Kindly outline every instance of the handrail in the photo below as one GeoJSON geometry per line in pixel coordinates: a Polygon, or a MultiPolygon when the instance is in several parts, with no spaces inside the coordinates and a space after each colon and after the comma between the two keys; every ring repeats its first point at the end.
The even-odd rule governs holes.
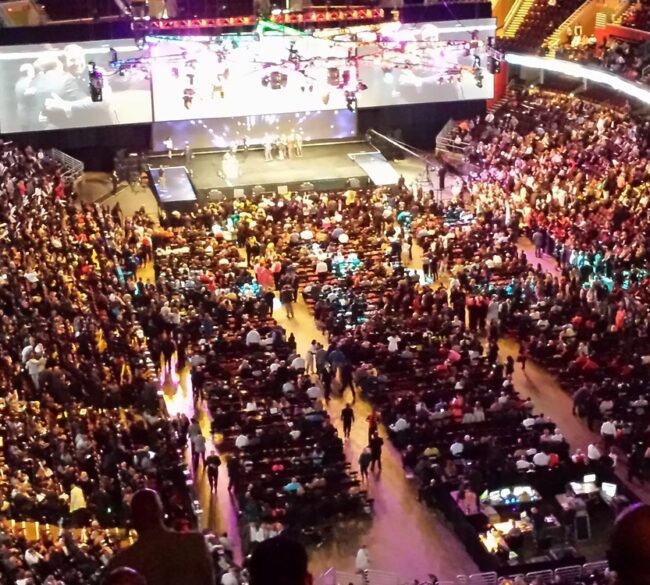
{"type": "Polygon", "coordinates": [[[512,5],[505,18],[503,25],[501,29],[501,36],[505,36],[505,32],[511,22],[517,14],[524,0],[515,0],[512,5]]]}
{"type": "Polygon", "coordinates": [[[62,175],[67,182],[73,182],[79,179],[83,175],[85,166],[83,162],[53,147],[48,153],[51,158],[63,165],[64,170],[62,175]]]}

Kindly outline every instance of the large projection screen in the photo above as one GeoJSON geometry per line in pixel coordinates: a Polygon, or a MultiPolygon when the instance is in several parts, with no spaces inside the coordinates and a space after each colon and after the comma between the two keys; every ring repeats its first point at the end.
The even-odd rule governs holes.
{"type": "Polygon", "coordinates": [[[359,77],[369,87],[358,94],[358,107],[365,108],[435,102],[490,99],[494,96],[494,76],[486,71],[488,38],[496,35],[496,23],[494,19],[476,19],[470,20],[409,24],[387,23],[386,39],[393,39],[393,43],[373,44],[359,48],[359,77]],[[476,57],[480,66],[482,80],[479,85],[473,71],[476,57]]]}
{"type": "Polygon", "coordinates": [[[355,109],[445,101],[488,99],[493,97],[493,76],[486,71],[488,38],[495,36],[495,19],[475,19],[461,21],[409,24],[394,22],[355,28],[359,31],[351,33],[349,29],[327,29],[296,35],[295,31],[254,34],[223,35],[219,37],[151,38],[154,120],[159,122],[192,119],[207,119],[343,109],[351,106],[349,98],[353,93],[355,109]]]}
{"type": "Polygon", "coordinates": [[[111,47],[117,52],[118,60],[137,59],[142,55],[132,40],[98,41],[63,44],[24,45],[0,48],[0,132],[6,133],[114,125],[118,124],[147,123],[152,121],[151,90],[149,74],[145,65],[130,68],[119,74],[110,67],[111,47]],[[94,103],[90,97],[88,62],[94,62],[104,78],[103,101],[94,103]]]}

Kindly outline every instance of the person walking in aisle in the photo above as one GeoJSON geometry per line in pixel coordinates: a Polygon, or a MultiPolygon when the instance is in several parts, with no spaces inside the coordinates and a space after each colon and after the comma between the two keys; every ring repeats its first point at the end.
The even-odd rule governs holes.
{"type": "Polygon", "coordinates": [[[217,488],[219,471],[219,467],[221,464],[221,460],[217,454],[213,452],[206,460],[206,466],[207,474],[211,492],[216,492],[217,488]]]}
{"type": "Polygon", "coordinates": [[[360,469],[361,480],[367,482],[368,480],[368,471],[372,460],[372,456],[370,452],[370,449],[366,447],[360,455],[358,460],[360,469]]]}
{"type": "Polygon", "coordinates": [[[280,294],[280,301],[285,309],[288,319],[294,318],[294,314],[293,305],[294,299],[293,290],[290,284],[285,284],[282,288],[280,294]]]}
{"type": "Polygon", "coordinates": [[[347,403],[345,407],[341,410],[341,417],[343,424],[344,439],[349,439],[350,437],[352,423],[354,422],[355,418],[354,411],[350,403],[347,403]]]}
{"type": "Polygon", "coordinates": [[[206,440],[202,433],[200,433],[191,438],[193,450],[192,448],[192,461],[194,473],[198,470],[199,459],[205,466],[206,440]]]}
{"type": "Polygon", "coordinates": [[[369,447],[371,455],[371,471],[375,472],[375,465],[377,465],[380,472],[382,469],[381,457],[382,451],[382,447],[384,442],[382,438],[381,438],[376,431],[372,436],[369,443],[369,447]]]}

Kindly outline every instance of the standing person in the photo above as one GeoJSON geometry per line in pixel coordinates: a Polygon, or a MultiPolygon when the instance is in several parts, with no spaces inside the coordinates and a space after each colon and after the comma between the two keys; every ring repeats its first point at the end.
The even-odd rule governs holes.
{"type": "Polygon", "coordinates": [[[346,361],[339,370],[340,374],[341,388],[341,397],[347,388],[350,388],[353,398],[352,403],[354,404],[356,401],[356,392],[354,384],[353,375],[353,368],[352,364],[348,361],[346,361]]]}
{"type": "Polygon", "coordinates": [[[355,419],[354,411],[350,403],[347,403],[345,407],[341,410],[341,417],[343,424],[344,438],[349,439],[351,431],[351,426],[355,419]]]}
{"type": "Polygon", "coordinates": [[[165,373],[171,373],[171,368],[173,355],[176,350],[176,346],[172,338],[166,333],[163,334],[162,348],[164,367],[165,373]]]}
{"type": "Polygon", "coordinates": [[[329,363],[325,363],[325,364],[319,373],[320,378],[323,385],[324,391],[324,397],[327,403],[329,403],[331,395],[332,389],[332,374],[331,367],[329,363]]]}
{"type": "Polygon", "coordinates": [[[216,492],[217,488],[219,471],[219,467],[221,464],[221,460],[217,454],[213,452],[206,460],[206,464],[207,474],[211,492],[216,492]]]}
{"type": "Polygon", "coordinates": [[[177,349],[177,358],[176,369],[178,373],[182,372],[185,368],[187,364],[187,342],[184,337],[182,333],[177,334],[177,341],[176,345],[177,349]]]}
{"type": "Polygon", "coordinates": [[[369,444],[373,434],[378,433],[378,426],[380,419],[380,415],[377,410],[373,410],[370,415],[366,419],[368,423],[368,440],[369,444]]]}
{"type": "Polygon", "coordinates": [[[521,365],[523,372],[526,368],[526,364],[528,356],[528,350],[526,342],[521,342],[518,355],[517,360],[521,365]]]}
{"type": "Polygon", "coordinates": [[[369,553],[366,545],[362,544],[357,553],[355,561],[355,566],[357,573],[362,573],[368,570],[370,566],[370,562],[369,553]]]}
{"type": "Polygon", "coordinates": [[[445,166],[444,165],[439,168],[438,172],[439,184],[439,189],[442,193],[443,192],[445,188],[445,179],[447,171],[445,166]]]}
{"type": "Polygon", "coordinates": [[[300,131],[296,133],[295,140],[295,146],[296,156],[301,157],[302,157],[303,153],[302,149],[303,143],[303,137],[301,132],[300,131]]]}
{"type": "Polygon", "coordinates": [[[319,344],[313,339],[306,353],[306,373],[310,374],[317,372],[316,363],[315,359],[319,344]]]}
{"type": "Polygon", "coordinates": [[[189,439],[192,441],[192,459],[193,469],[195,474],[198,468],[199,460],[205,465],[206,440],[202,433],[200,432],[189,439]]]}
{"type": "Polygon", "coordinates": [[[191,163],[193,157],[192,152],[191,145],[190,147],[189,141],[186,141],[184,147],[184,154],[185,166],[190,176],[192,176],[191,163]]]}
{"type": "Polygon", "coordinates": [[[376,463],[378,466],[378,470],[381,471],[382,469],[381,456],[383,443],[384,443],[383,439],[375,432],[370,439],[369,446],[370,451],[371,455],[371,469],[374,473],[376,463]]]}
{"type": "Polygon", "coordinates": [[[360,469],[361,479],[363,481],[368,481],[368,472],[372,459],[370,449],[366,447],[360,455],[358,460],[360,469]]]}
{"type": "Polygon", "coordinates": [[[230,492],[236,489],[239,483],[240,471],[239,461],[232,455],[228,457],[226,465],[229,477],[228,491],[230,492]]]}
{"type": "Polygon", "coordinates": [[[294,299],[293,290],[290,284],[285,284],[282,288],[280,292],[280,301],[285,309],[286,313],[288,319],[294,318],[294,314],[293,305],[294,299]]]}
{"type": "Polygon", "coordinates": [[[173,142],[171,136],[168,136],[163,142],[164,147],[167,151],[168,158],[172,160],[173,154],[173,149],[174,147],[173,142]]]}
{"type": "Polygon", "coordinates": [[[142,489],[135,493],[131,502],[132,525],[138,533],[138,540],[127,549],[121,551],[111,559],[106,570],[109,573],[120,567],[128,567],[137,571],[145,578],[147,585],[214,585],[214,566],[203,535],[197,532],[186,532],[182,533],[171,530],[164,525],[162,504],[157,493],[149,489],[142,489]]]}
{"type": "Polygon", "coordinates": [[[532,236],[532,240],[534,245],[535,251],[535,258],[543,258],[543,252],[545,241],[545,235],[541,229],[537,229],[532,236]]]}

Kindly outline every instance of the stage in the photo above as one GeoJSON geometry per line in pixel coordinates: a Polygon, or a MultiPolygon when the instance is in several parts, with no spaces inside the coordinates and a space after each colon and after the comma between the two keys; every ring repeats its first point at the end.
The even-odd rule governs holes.
{"type": "MultiPolygon", "coordinates": [[[[362,187],[371,184],[385,185],[395,184],[399,178],[399,174],[380,152],[364,141],[356,141],[330,144],[304,145],[302,156],[290,159],[265,161],[263,150],[258,149],[236,153],[240,171],[237,177],[227,178],[224,174],[224,152],[196,153],[188,164],[183,154],[169,158],[163,155],[152,157],[149,161],[152,169],[184,166],[189,168],[193,185],[196,190],[199,203],[225,196],[250,195],[254,188],[258,191],[275,192],[285,187],[290,191],[304,190],[304,183],[310,183],[316,190],[344,189],[349,179],[356,179],[362,187]]],[[[174,200],[167,197],[158,199],[166,207],[174,207],[174,200]]]]}

